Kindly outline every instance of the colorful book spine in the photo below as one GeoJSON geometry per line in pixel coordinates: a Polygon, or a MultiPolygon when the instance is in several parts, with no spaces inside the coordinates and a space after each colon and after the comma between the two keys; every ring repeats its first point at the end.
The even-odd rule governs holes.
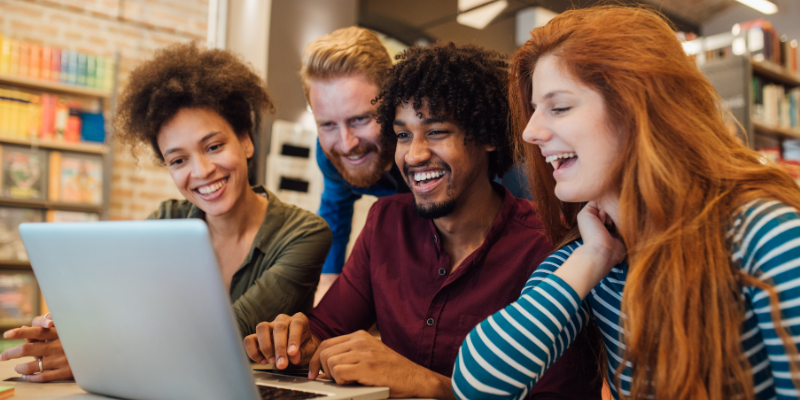
{"type": "Polygon", "coordinates": [[[18,74],[22,76],[29,76],[30,60],[30,47],[28,43],[23,42],[19,42],[19,50],[18,61],[19,65],[18,70],[18,74]]]}
{"type": "Polygon", "coordinates": [[[55,136],[55,117],[56,105],[58,100],[56,96],[51,94],[44,94],[42,97],[42,119],[40,131],[40,137],[43,139],[53,139],[55,136]]]}
{"type": "Polygon", "coordinates": [[[96,56],[96,78],[93,87],[97,89],[104,89],[105,83],[105,62],[106,58],[101,56],[96,56]]]}
{"type": "Polygon", "coordinates": [[[104,81],[103,90],[110,91],[114,90],[114,82],[113,80],[115,68],[115,61],[111,58],[106,58],[105,62],[105,66],[104,81]]]}
{"type": "Polygon", "coordinates": [[[10,39],[6,37],[2,37],[0,41],[0,73],[5,74],[10,74],[11,50],[11,43],[10,39]]]}
{"type": "Polygon", "coordinates": [[[41,75],[41,64],[42,58],[41,47],[37,45],[30,45],[30,61],[29,72],[28,77],[35,79],[40,79],[41,75]]]}
{"type": "Polygon", "coordinates": [[[69,55],[70,51],[62,48],[60,58],[60,72],[59,74],[60,78],[60,82],[65,83],[69,83],[69,55]]]}
{"type": "Polygon", "coordinates": [[[76,53],[77,61],[76,84],[82,86],[86,86],[87,82],[87,55],[82,53],[76,53]]]}
{"type": "Polygon", "coordinates": [[[8,136],[9,126],[10,128],[9,121],[11,103],[10,90],[0,88],[0,135],[4,136],[8,136]]]}
{"type": "Polygon", "coordinates": [[[62,80],[60,72],[61,70],[61,60],[62,50],[58,48],[51,48],[51,68],[50,77],[51,81],[55,81],[57,82],[62,80]]]}
{"type": "Polygon", "coordinates": [[[78,53],[74,51],[68,51],[68,83],[73,85],[77,84],[78,80],[78,53]]]}
{"type": "Polygon", "coordinates": [[[85,86],[93,88],[96,86],[97,70],[97,57],[89,55],[85,57],[87,61],[86,66],[86,79],[85,86]]]}
{"type": "Polygon", "coordinates": [[[15,40],[10,40],[10,62],[9,73],[13,75],[19,75],[19,42],[15,40]]]}
{"type": "Polygon", "coordinates": [[[45,46],[42,47],[40,67],[40,78],[43,80],[51,80],[52,62],[52,48],[45,46]]]}

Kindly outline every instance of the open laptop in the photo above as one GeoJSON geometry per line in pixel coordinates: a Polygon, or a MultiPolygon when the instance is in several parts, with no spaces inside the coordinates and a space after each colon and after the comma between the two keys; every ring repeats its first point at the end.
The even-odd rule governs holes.
{"type": "Polygon", "coordinates": [[[339,386],[332,382],[312,381],[304,378],[265,373],[255,373],[251,370],[224,286],[205,223],[199,220],[161,220],[114,222],[21,224],[19,230],[40,287],[46,299],[77,384],[87,392],[130,399],[214,399],[253,400],[270,398],[371,399],[387,399],[390,390],[383,387],[339,386]]]}

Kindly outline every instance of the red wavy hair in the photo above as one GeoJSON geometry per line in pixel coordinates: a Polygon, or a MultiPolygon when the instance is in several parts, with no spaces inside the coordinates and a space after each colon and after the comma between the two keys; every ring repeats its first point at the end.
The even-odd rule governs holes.
{"type": "MultiPolygon", "coordinates": [[[[754,398],[752,377],[747,359],[743,356],[739,334],[745,308],[739,293],[741,286],[754,286],[769,292],[776,329],[790,357],[797,357],[797,349],[780,323],[777,294],[769,285],[741,272],[732,262],[725,229],[737,208],[756,198],[776,199],[800,209],[800,187],[784,172],[759,162],[759,154],[741,144],[727,132],[716,91],[683,50],[672,28],[659,13],[646,8],[604,6],[565,12],[532,32],[532,38],[516,52],[511,65],[510,94],[511,124],[518,151],[526,161],[533,193],[551,240],[563,244],[578,238],[576,216],[583,204],[565,203],[555,197],[552,165],[545,163],[538,147],[522,142],[521,133],[531,115],[532,73],[540,56],[553,54],[562,66],[581,82],[603,95],[610,123],[625,136],[616,164],[609,173],[620,195],[620,220],[617,229],[628,250],[629,273],[622,298],[626,351],[623,358],[634,365],[631,398],[653,395],[658,399],[724,399],[738,395],[754,398]]],[[[623,363],[614,376],[619,388],[623,363]]],[[[798,366],[794,361],[792,370],[796,387],[798,366]]]]}

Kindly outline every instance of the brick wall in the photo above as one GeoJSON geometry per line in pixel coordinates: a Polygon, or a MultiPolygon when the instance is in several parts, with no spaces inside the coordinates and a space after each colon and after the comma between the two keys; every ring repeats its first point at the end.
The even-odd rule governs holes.
{"type": "MultiPolygon", "coordinates": [[[[203,43],[206,38],[208,0],[0,0],[0,32],[5,36],[35,44],[69,49],[87,53],[108,56],[119,54],[119,87],[124,87],[129,74],[138,64],[152,55],[155,50],[170,44],[195,40],[203,43]]],[[[129,219],[143,219],[165,199],[181,197],[165,168],[154,164],[151,155],[145,155],[136,163],[126,148],[114,148],[109,218],[114,220],[129,219]]]]}

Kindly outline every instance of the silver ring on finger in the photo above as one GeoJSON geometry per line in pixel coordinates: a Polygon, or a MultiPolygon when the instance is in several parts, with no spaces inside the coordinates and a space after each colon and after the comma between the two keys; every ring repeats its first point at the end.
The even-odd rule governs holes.
{"type": "Polygon", "coordinates": [[[43,360],[42,358],[38,358],[39,373],[42,373],[43,371],[43,360]]]}

